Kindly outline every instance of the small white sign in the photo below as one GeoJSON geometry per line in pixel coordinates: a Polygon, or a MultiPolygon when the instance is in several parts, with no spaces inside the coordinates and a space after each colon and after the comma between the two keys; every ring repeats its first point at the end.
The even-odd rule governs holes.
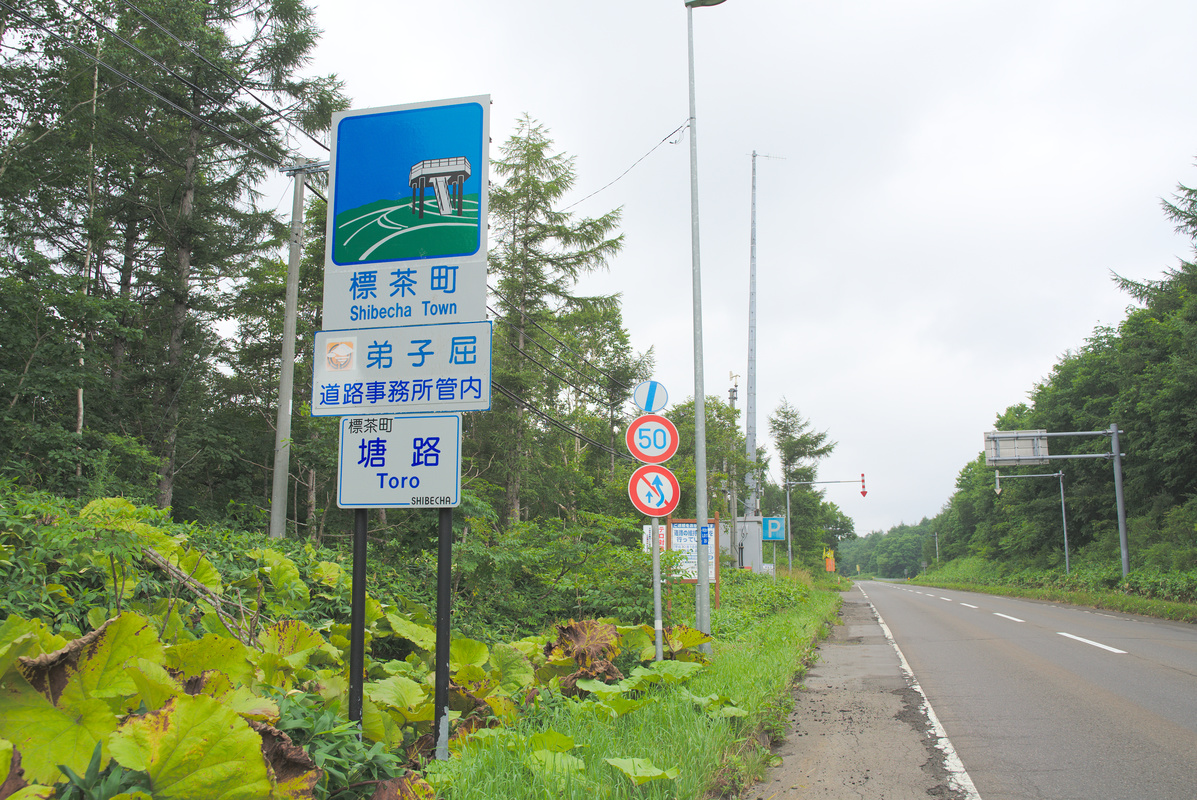
{"type": "Polygon", "coordinates": [[[460,502],[461,446],[461,416],[457,414],[436,414],[421,416],[382,416],[346,417],[341,420],[338,474],[337,506],[341,508],[433,508],[456,507],[460,502]]]}
{"type": "Polygon", "coordinates": [[[477,322],[317,332],[315,346],[311,416],[331,416],[488,410],[491,403],[491,352],[492,322],[477,322]]]}
{"type": "MultiPolygon", "coordinates": [[[[652,543],[652,525],[644,525],[642,528],[642,551],[646,553],[651,553],[652,543]]],[[[666,549],[666,526],[663,522],[658,525],[658,549],[663,553],[666,549]]]]}

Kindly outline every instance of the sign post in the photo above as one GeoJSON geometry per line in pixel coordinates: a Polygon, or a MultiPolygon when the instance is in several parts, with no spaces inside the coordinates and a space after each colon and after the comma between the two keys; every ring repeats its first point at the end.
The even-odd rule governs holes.
{"type": "Polygon", "coordinates": [[[663,661],[663,631],[660,562],[661,545],[658,530],[660,516],[667,516],[675,509],[680,498],[680,489],[674,473],[663,467],[656,467],[676,454],[679,441],[678,432],[671,421],[655,413],[663,409],[668,401],[668,394],[663,385],[655,381],[645,381],[635,387],[632,402],[646,414],[637,419],[629,426],[625,440],[631,454],[647,465],[636,470],[629,482],[629,495],[635,507],[651,517],[651,532],[655,649],[655,661],[663,661]]]}
{"type": "Polygon", "coordinates": [[[452,511],[460,502],[461,417],[455,412],[490,408],[491,331],[486,318],[486,280],[490,101],[488,95],[391,107],[342,111],[333,115],[322,318],[327,329],[317,334],[312,400],[313,416],[343,416],[337,505],[355,509],[350,645],[349,719],[360,724],[362,711],[367,508],[439,508],[434,720],[437,759],[447,759],[452,511]]]}
{"type": "MultiPolygon", "coordinates": [[[[1005,431],[991,431],[984,434],[986,465],[995,467],[1029,465],[1044,465],[1053,460],[1068,459],[1111,459],[1113,463],[1116,510],[1120,544],[1122,576],[1126,577],[1129,572],[1129,549],[1123,488],[1122,457],[1120,446],[1120,432],[1117,423],[1112,423],[1107,430],[1067,432],[1049,432],[1045,430],[1005,431]],[[1094,436],[1110,436],[1110,453],[1082,453],[1062,455],[1049,455],[1046,439],[1060,437],[1089,437],[1094,436]]],[[[1000,491],[1000,487],[995,476],[995,491],[1000,491]]],[[[1061,479],[1061,497],[1063,506],[1063,492],[1061,479]]]]}

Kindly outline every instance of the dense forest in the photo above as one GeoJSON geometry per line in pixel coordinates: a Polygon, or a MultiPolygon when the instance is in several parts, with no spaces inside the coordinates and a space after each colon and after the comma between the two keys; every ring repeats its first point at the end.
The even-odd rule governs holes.
{"type": "MultiPolygon", "coordinates": [[[[1197,265],[1185,260],[1158,279],[1141,283],[1113,277],[1134,302],[1121,325],[1097,328],[1081,347],[1064,355],[1046,378],[1030,391],[1028,400],[997,415],[994,430],[1101,431],[1116,423],[1120,431],[1131,569],[1189,573],[1197,568],[1197,265]]],[[[1058,479],[1004,480],[1008,476],[1062,471],[1070,564],[1119,573],[1120,552],[1113,473],[1109,459],[1052,460],[1049,467],[1002,468],[1001,494],[996,493],[994,471],[980,455],[960,471],[954,494],[937,515],[914,526],[903,525],[850,542],[842,550],[840,570],[846,574],[871,573],[890,578],[917,574],[924,566],[970,557],[1000,564],[1011,570],[1061,570],[1065,569],[1064,528],[1058,479]]],[[[1179,231],[1197,240],[1197,191],[1183,186],[1164,209],[1179,231]]],[[[1051,454],[1110,453],[1110,436],[1049,438],[1051,454]]]]}
{"type": "MultiPolygon", "coordinates": [[[[323,155],[332,113],[351,104],[336,76],[304,76],[301,70],[319,39],[307,5],[279,0],[178,1],[86,7],[55,0],[39,0],[3,9],[0,130],[0,478],[78,501],[115,495],[168,510],[173,520],[265,531],[270,512],[286,271],[287,219],[263,206],[262,186],[301,153],[323,155]]],[[[621,440],[632,415],[631,388],[653,372],[652,345],[635,347],[623,324],[619,296],[580,296],[577,279],[620,257],[620,211],[584,219],[560,208],[576,179],[572,158],[556,150],[547,127],[526,115],[492,155],[488,314],[495,323],[492,409],[464,415],[463,504],[455,523],[459,538],[469,529],[496,536],[522,525],[581,525],[590,514],[623,518],[629,546],[639,538],[625,487],[634,465],[621,440]]],[[[334,546],[351,535],[352,515],[335,507],[337,420],[309,416],[312,336],[321,326],[325,209],[320,176],[308,176],[313,198],[306,208],[288,478],[287,536],[334,546]]],[[[784,514],[784,490],[769,482],[764,452],[749,460],[736,409],[714,396],[706,401],[710,511],[728,519],[734,497],[743,508],[751,475],[764,487],[760,509],[770,516],[784,514]]],[[[791,492],[799,555],[817,564],[822,544],[851,534],[851,521],[808,486],[791,492]]],[[[813,479],[816,462],[832,447],[791,406],[781,407],[773,433],[786,482],[813,479]]],[[[415,557],[434,541],[434,513],[372,512],[369,535],[397,557],[415,557]]],[[[693,400],[667,411],[679,426],[683,443],[671,465],[682,482],[681,508],[694,508],[693,400]]]]}

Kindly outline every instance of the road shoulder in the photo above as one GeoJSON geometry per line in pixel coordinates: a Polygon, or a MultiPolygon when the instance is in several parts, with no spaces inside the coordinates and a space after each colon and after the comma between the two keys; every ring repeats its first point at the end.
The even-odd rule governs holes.
{"type": "Polygon", "coordinates": [[[871,604],[858,586],[844,595],[840,621],[818,650],[818,658],[801,684],[793,690],[794,706],[786,739],[774,749],[782,763],[768,771],[761,783],[747,789],[745,796],[762,800],[783,800],[787,798],[870,798],[874,800],[924,800],[929,797],[962,800],[969,796],[953,788],[922,694],[904,674],[897,653],[885,635],[871,604]]]}

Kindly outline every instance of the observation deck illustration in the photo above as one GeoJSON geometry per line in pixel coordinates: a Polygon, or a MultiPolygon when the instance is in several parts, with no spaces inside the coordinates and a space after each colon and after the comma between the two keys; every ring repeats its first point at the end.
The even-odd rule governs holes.
{"type": "Polygon", "coordinates": [[[463,216],[464,183],[471,176],[471,165],[465,156],[420,161],[412,166],[409,175],[409,185],[412,190],[412,210],[415,214],[418,199],[418,216],[423,219],[425,204],[425,189],[431,184],[435,194],[439,213],[443,215],[451,214],[455,211],[457,216],[463,216]]]}

